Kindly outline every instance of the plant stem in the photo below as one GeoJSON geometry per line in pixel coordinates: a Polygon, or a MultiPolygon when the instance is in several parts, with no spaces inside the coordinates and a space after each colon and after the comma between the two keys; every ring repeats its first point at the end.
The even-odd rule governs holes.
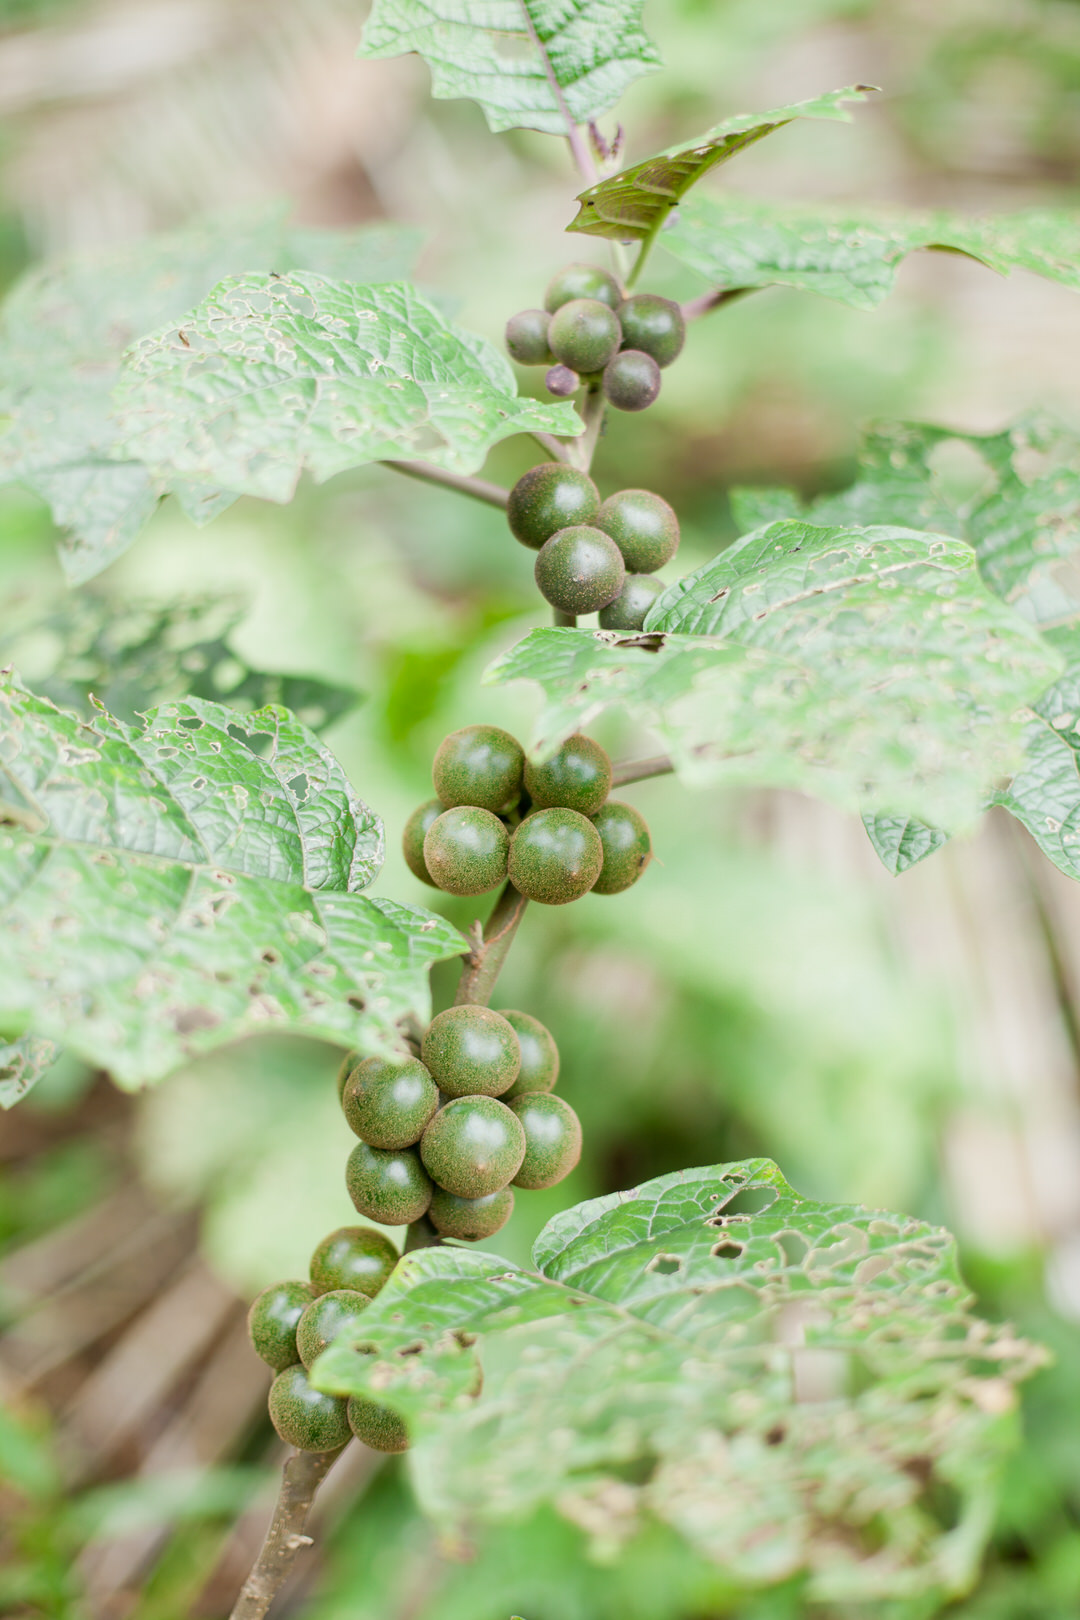
{"type": "Polygon", "coordinates": [[[455,997],[455,1005],[472,1004],[487,1005],[504,962],[529,902],[507,881],[482,931],[477,923],[477,933],[472,950],[467,957],[455,997]]]}
{"type": "Polygon", "coordinates": [[[661,755],[637,761],[625,762],[614,766],[612,776],[612,786],[622,785],[670,773],[675,769],[674,764],[669,756],[661,755]]]}
{"type": "Polygon", "coordinates": [[[589,472],[596,452],[597,443],[603,428],[606,410],[606,400],[601,388],[597,385],[591,385],[587,393],[584,402],[580,409],[586,425],[584,434],[575,443],[580,446],[582,470],[589,472]]]}
{"type": "Polygon", "coordinates": [[[737,288],[713,289],[682,305],[681,310],[684,320],[688,322],[697,319],[723,304],[759,289],[749,287],[737,288]]]}
{"type": "Polygon", "coordinates": [[[419,480],[448,487],[458,492],[501,509],[506,507],[510,493],[500,486],[480,478],[456,474],[422,461],[409,461],[387,460],[382,464],[395,471],[419,480]]]}
{"type": "Polygon", "coordinates": [[[556,627],[575,627],[577,622],[575,614],[567,613],[555,607],[553,610],[553,622],[556,627]]]}
{"type": "Polygon", "coordinates": [[[577,442],[573,440],[565,442],[554,436],[540,432],[534,432],[530,436],[557,461],[568,462],[572,459],[569,453],[570,446],[577,442]]]}
{"type": "Polygon", "coordinates": [[[341,1453],[343,1447],[326,1453],[296,1452],[283,1464],[282,1481],[273,1516],[263,1546],[245,1582],[229,1620],[262,1620],[290,1572],[297,1554],[313,1542],[303,1531],[317,1489],[341,1453]]]}
{"type": "Polygon", "coordinates": [[[520,0],[521,9],[530,38],[540,54],[546,78],[565,124],[571,152],[579,171],[587,186],[591,186],[597,183],[599,176],[592,153],[582,132],[575,122],[570,112],[546,50],[540,39],[525,0],[520,0]]]}

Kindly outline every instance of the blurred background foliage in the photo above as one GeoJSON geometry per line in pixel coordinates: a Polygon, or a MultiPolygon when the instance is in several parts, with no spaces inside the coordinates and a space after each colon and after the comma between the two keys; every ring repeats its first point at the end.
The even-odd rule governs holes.
{"type": "MultiPolygon", "coordinates": [[[[1011,1467],[983,1585],[948,1611],[969,1620],[1064,1620],[1080,1611],[1080,1085],[1069,943],[1080,893],[1032,874],[1022,834],[995,824],[896,883],[878,868],[858,825],[786,795],[697,795],[658,780],[626,791],[650,818],[659,860],[630,895],[530,914],[495,1000],[539,1015],[560,1041],[566,1095],[585,1123],[586,1155],[569,1183],[520,1198],[513,1222],[491,1245],[521,1261],[544,1220],[568,1203],[682,1166],[768,1153],[805,1194],[899,1207],[955,1226],[983,1306],[1053,1345],[1058,1362],[1029,1389],[1025,1446],[1011,1467]]],[[[170,228],[200,214],[285,196],[302,223],[340,226],[389,216],[429,228],[419,279],[490,338],[581,245],[561,237],[576,185],[561,143],[523,132],[492,138],[472,104],[431,102],[421,63],[354,59],[364,6],[341,0],[0,0],[0,281],[45,255],[170,228]]],[[[495,513],[373,468],[302,492],[288,509],[242,501],[201,532],[166,502],[137,546],[95,582],[89,608],[64,593],[46,510],[17,487],[0,490],[0,652],[70,702],[112,684],[125,713],[173,694],[190,664],[163,654],[176,603],[202,601],[214,667],[235,660],[224,687],[247,702],[252,671],[297,674],[350,695],[323,715],[329,741],[391,835],[379,893],[442,907],[463,926],[482,910],[418,886],[395,849],[404,817],[429,791],[430,754],[447,729],[480,719],[528,730],[530,694],[478,685],[489,658],[539,620],[528,558],[495,513]]],[[[1068,0],[650,0],[645,18],[669,65],[634,85],[619,108],[631,156],[688,136],[729,113],[782,104],[857,79],[884,87],[853,125],[803,125],[779,134],[724,170],[724,183],[747,194],[989,209],[1074,201],[1080,149],[1080,5],[1068,0]]],[[[734,536],[726,489],[749,482],[796,484],[808,496],[844,483],[864,418],[918,416],[986,432],[1035,404],[1080,421],[1080,301],[1062,288],[1021,275],[1004,282],[955,255],[916,255],[901,268],[898,293],[873,316],[777,288],[699,323],[655,410],[614,423],[596,462],[602,489],[647,484],[674,502],[685,520],[680,573],[734,536]]],[[[0,1254],[10,1256],[96,1207],[131,1177],[193,1229],[218,1286],[245,1296],[279,1276],[302,1272],[315,1241],[352,1215],[341,1177],[350,1138],[334,1099],[335,1050],[307,1041],[262,1039],[198,1064],[133,1102],[65,1059],[0,1132],[0,1254]]],[[[64,1449],[75,1375],[10,1381],[0,1441],[0,1613],[157,1619],[227,1611],[231,1521],[260,1523],[273,1450],[256,1402],[219,1467],[145,1475],[137,1439],[87,1479],[64,1449]],[[112,1587],[86,1552],[148,1533],[141,1562],[112,1587]]],[[[797,1585],[749,1598],[659,1534],[615,1568],[588,1563],[578,1534],[553,1517],[486,1537],[466,1563],[445,1559],[417,1519],[397,1462],[360,1473],[327,1511],[324,1555],[287,1597],[285,1611],[317,1620],[661,1620],[786,1620],[805,1611],[797,1585]]],[[[691,274],[658,254],[649,285],[677,297],[701,290],[691,274]]],[[[649,740],[609,717],[597,733],[620,756],[649,751],[649,740]]],[[[526,443],[494,453],[488,474],[508,483],[534,459],[526,443]]],[[[0,1325],[21,1309],[0,1262],[0,1325]]],[[[437,1001],[451,998],[454,969],[436,974],[437,1001]]],[[[182,1421],[187,1385],[161,1398],[182,1421]]]]}

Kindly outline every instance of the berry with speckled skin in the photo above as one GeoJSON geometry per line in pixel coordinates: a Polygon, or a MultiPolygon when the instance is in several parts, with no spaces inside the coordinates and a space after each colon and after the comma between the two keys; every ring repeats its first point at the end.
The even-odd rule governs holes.
{"type": "Polygon", "coordinates": [[[505,331],[505,343],[511,358],[521,365],[530,366],[550,363],[552,357],[548,340],[548,333],[551,317],[549,312],[536,309],[527,309],[517,313],[508,320],[505,331]]]}
{"type": "Polygon", "coordinates": [[[433,887],[439,887],[428,870],[424,857],[423,846],[426,834],[431,825],[443,812],[445,807],[439,799],[432,799],[419,806],[409,817],[405,825],[402,838],[402,848],[404,859],[411,873],[421,881],[433,887]]]}
{"type": "Polygon", "coordinates": [[[536,551],[554,534],[567,526],[590,522],[600,510],[600,496],[595,484],[588,474],[558,462],[538,464],[527,471],[511,489],[507,509],[507,518],[511,531],[519,542],[536,551]]]}
{"type": "Polygon", "coordinates": [[[610,536],[619,548],[629,572],[643,574],[655,572],[673,558],[679,546],[680,530],[677,514],[663,498],[648,490],[628,489],[617,492],[604,501],[594,524],[610,536]]]}
{"type": "Polygon", "coordinates": [[[610,404],[620,410],[635,412],[648,408],[659,395],[661,384],[660,368],[652,357],[640,350],[626,349],[615,355],[607,364],[603,373],[603,391],[610,404]]]}
{"type": "Polygon", "coordinates": [[[418,1059],[410,1057],[392,1058],[373,1056],[358,1064],[351,1073],[342,1097],[342,1107],[347,1122],[354,1133],[370,1146],[386,1150],[405,1148],[417,1142],[438,1106],[438,1090],[428,1070],[418,1059]]]}
{"type": "Polygon", "coordinates": [[[601,840],[603,852],[602,870],[593,889],[594,893],[609,895],[620,893],[631,886],[642,874],[652,855],[651,837],[646,821],[634,807],[622,801],[610,800],[592,820],[601,840]]]}
{"type": "Polygon", "coordinates": [[[417,1153],[410,1149],[392,1151],[375,1149],[360,1141],[350,1154],[346,1167],[346,1188],[358,1213],[383,1225],[409,1225],[425,1214],[431,1199],[433,1188],[417,1153]]]}
{"type": "Polygon", "coordinates": [[[464,1199],[437,1187],[427,1216],[442,1235],[462,1241],[480,1241],[493,1235],[505,1225],[514,1210],[514,1195],[510,1188],[506,1187],[478,1199],[464,1199]]]}
{"type": "Polygon", "coordinates": [[[370,1448],[381,1452],[392,1453],[406,1451],[409,1446],[408,1434],[402,1419],[390,1409],[359,1397],[351,1397],[347,1404],[347,1416],[349,1428],[355,1437],[370,1448]]]}
{"type": "Polygon", "coordinates": [[[301,1362],[307,1369],[346,1325],[355,1322],[370,1303],[368,1296],[352,1290],[333,1290],[322,1295],[306,1308],[296,1329],[296,1342],[301,1362]]]}
{"type": "Polygon", "coordinates": [[[605,855],[597,826],[575,811],[563,808],[549,808],[531,814],[517,828],[511,841],[508,871],[511,882],[526,897],[544,904],[558,905],[572,902],[591,890],[600,875],[605,855]]]}
{"type": "Polygon", "coordinates": [[[599,613],[599,624],[601,628],[623,632],[634,632],[642,630],[647,615],[652,606],[665,589],[664,583],[652,575],[628,573],[622,590],[617,598],[599,613]]]}
{"type": "Polygon", "coordinates": [[[545,386],[550,393],[559,398],[569,398],[580,388],[581,382],[580,374],[560,363],[549,368],[545,375],[545,386]]]}
{"type": "Polygon", "coordinates": [[[509,1106],[522,1125],[526,1141],[525,1157],[514,1179],[514,1185],[529,1190],[538,1190],[552,1186],[563,1180],[578,1163],[582,1146],[582,1135],[580,1123],[573,1109],[560,1097],[549,1094],[535,1094],[515,1099],[509,1106]]]}
{"type": "Polygon", "coordinates": [[[553,1037],[544,1025],[533,1016],[519,1010],[503,1010],[502,1015],[513,1027],[518,1037],[521,1054],[521,1065],[518,1076],[513,1085],[503,1096],[504,1102],[528,1094],[551,1092],[557,1082],[560,1065],[558,1049],[553,1037]]]}
{"type": "Polygon", "coordinates": [[[315,1452],[335,1450],[347,1443],[351,1436],[346,1410],[347,1401],[315,1390],[309,1383],[304,1367],[296,1364],[279,1373],[271,1386],[268,1403],[273,1426],[282,1440],[300,1450],[315,1452]]]}
{"type": "Polygon", "coordinates": [[[355,1051],[349,1051],[343,1059],[337,1072],[336,1083],[338,1098],[341,1099],[349,1076],[359,1060],[359,1053],[355,1051]]]}
{"type": "Polygon", "coordinates": [[[618,596],[625,580],[625,565],[616,543],[601,530],[589,525],[574,525],[559,531],[546,541],[538,553],[535,568],[535,579],[540,592],[550,604],[566,613],[577,615],[590,613],[602,608],[618,596]]]}
{"type": "Polygon", "coordinates": [[[586,816],[593,816],[606,800],[611,786],[612,768],[609,756],[599,744],[582,734],[575,734],[569,738],[550,759],[539,765],[526,759],[524,778],[526,790],[535,808],[563,807],[575,810],[586,816]]]}
{"type": "Polygon", "coordinates": [[[622,292],[615,278],[601,267],[585,263],[576,262],[563,268],[549,282],[545,295],[545,309],[553,313],[571,300],[586,298],[598,300],[615,310],[622,301],[622,292]]]}
{"type": "Polygon", "coordinates": [[[424,859],[439,889],[458,896],[474,896],[488,892],[503,882],[506,877],[509,835],[506,825],[491,810],[465,805],[444,811],[431,825],[424,840],[424,859]]]}
{"type": "Polygon", "coordinates": [[[618,350],[622,339],[622,330],[618,318],[609,306],[597,299],[581,298],[564,303],[552,317],[549,332],[549,344],[555,359],[577,373],[594,374],[602,371],[618,350]]]}
{"type": "Polygon", "coordinates": [[[397,1248],[385,1234],[368,1227],[353,1226],[336,1229],[323,1239],[312,1254],[309,1273],[313,1287],[318,1295],[334,1290],[358,1291],[372,1298],[380,1291],[396,1265],[399,1255],[397,1248]]]}
{"type": "Polygon", "coordinates": [[[446,1009],[433,1019],[423,1038],[422,1053],[423,1061],[439,1089],[451,1098],[476,1095],[497,1096],[508,1090],[518,1076],[521,1062],[520,1046],[515,1030],[506,1018],[486,1006],[467,1004],[446,1009]]]}
{"type": "Polygon", "coordinates": [[[451,733],[440,744],[434,757],[432,774],[436,794],[445,807],[471,806],[497,812],[516,801],[521,791],[525,753],[517,740],[503,729],[492,725],[476,724],[451,733]]]}
{"type": "Polygon", "coordinates": [[[247,1320],[249,1337],[256,1353],[277,1372],[296,1363],[299,1358],[296,1335],[298,1323],[317,1292],[310,1284],[299,1281],[284,1281],[271,1286],[259,1294],[250,1307],[247,1320]]]}
{"type": "Polygon", "coordinates": [[[439,1111],[422,1138],[420,1150],[425,1168],[439,1187],[464,1199],[479,1199],[508,1185],[517,1173],[525,1153],[525,1135],[520,1123],[510,1109],[493,1097],[471,1096],[452,1101],[439,1111]]]}
{"type": "Polygon", "coordinates": [[[619,306],[618,312],[626,348],[644,352],[653,358],[661,368],[668,366],[680,355],[684,344],[686,332],[685,322],[679,304],[655,294],[634,294],[619,306]]]}

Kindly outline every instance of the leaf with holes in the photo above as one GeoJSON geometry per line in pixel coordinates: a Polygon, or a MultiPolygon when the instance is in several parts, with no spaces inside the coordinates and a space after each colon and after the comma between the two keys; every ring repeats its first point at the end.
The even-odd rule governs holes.
{"type": "Polygon", "coordinates": [[[412,52],[422,55],[432,73],[432,93],[436,99],[468,98],[479,103],[493,132],[522,127],[554,134],[567,134],[565,109],[573,123],[588,124],[614,105],[632,80],[661,66],[660,55],[641,27],[642,0],[489,0],[481,7],[462,0],[375,0],[364,31],[360,54],[369,57],[390,57],[412,52]]]}
{"type": "Polygon", "coordinates": [[[1074,631],[1069,638],[1070,662],[1063,676],[1033,703],[1025,735],[1025,762],[1007,787],[995,794],[994,800],[1021,821],[1050,860],[1071,878],[1080,879],[1080,636],[1074,631]]]}
{"type": "Polygon", "coordinates": [[[863,817],[864,826],[873,848],[888,871],[897,877],[940,849],[948,840],[948,834],[941,828],[929,825],[911,816],[880,813],[863,817]]]}
{"type": "Polygon", "coordinates": [[[651,240],[686,193],[707,172],[778,129],[800,118],[850,121],[851,115],[844,103],[863,100],[870,87],[856,86],[827,93],[816,98],[763,113],[738,115],[727,119],[694,140],[672,147],[595,184],[578,196],[579,211],[567,230],[625,242],[651,240]]]}
{"type": "Polygon", "coordinates": [[[444,1528],[459,1535],[486,1520],[514,1519],[547,1505],[587,1530],[598,1551],[611,1554],[659,1518],[738,1583],[765,1585],[803,1574],[816,1601],[861,1602],[961,1591],[975,1570],[1004,1453],[1017,1439],[1014,1385],[1041,1364],[1040,1350],[973,1316],[950,1234],[913,1218],[801,1198],[770,1161],[760,1159],[668,1174],[625,1193],[594,1199],[554,1217],[536,1240],[533,1271],[486,1253],[444,1247],[406,1255],[380,1296],[316,1363],[312,1378],[323,1389],[375,1399],[404,1417],[413,1441],[407,1462],[421,1506],[444,1528]]]}
{"type": "Polygon", "coordinates": [[[0,690],[0,1018],[23,1019],[29,1033],[61,1042],[130,1086],[159,1077],[186,1060],[248,1033],[293,1030],[373,1051],[398,1044],[397,1020],[429,1014],[428,966],[462,951],[463,936],[430,912],[360,895],[382,866],[382,823],[358,798],[331,752],[287,710],[271,706],[247,715],[195,698],[161,706],[134,728],[102,711],[89,724],[31,693],[8,674],[0,690]]]}
{"type": "Polygon", "coordinates": [[[319,480],[374,460],[417,456],[462,474],[478,470],[492,445],[514,434],[541,431],[574,435],[584,427],[571,403],[546,405],[518,398],[511,368],[490,344],[450,322],[429,300],[405,282],[362,287],[300,271],[286,276],[227,278],[181,322],[134,344],[114,397],[123,452],[145,463],[157,478],[184,478],[277,501],[289,501],[305,468],[319,480]]]}
{"type": "Polygon", "coordinates": [[[29,1092],[56,1061],[60,1050],[55,1042],[30,1036],[23,1036],[10,1042],[0,1041],[0,1109],[9,1109],[29,1092]]]}

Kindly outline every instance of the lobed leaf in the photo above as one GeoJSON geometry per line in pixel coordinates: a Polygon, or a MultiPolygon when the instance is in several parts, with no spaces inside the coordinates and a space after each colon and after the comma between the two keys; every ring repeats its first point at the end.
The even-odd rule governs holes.
{"type": "Polygon", "coordinates": [[[1003,1455],[1016,1440],[1014,1385],[1041,1364],[1040,1350],[973,1316],[949,1233],[908,1217],[801,1198],[770,1161],[760,1159],[666,1175],[626,1193],[592,1200],[549,1221],[535,1245],[533,1272],[491,1254],[447,1247],[406,1254],[380,1296],[316,1363],[313,1378],[324,1390],[374,1399],[404,1416],[414,1442],[407,1461],[420,1505],[444,1528],[459,1535],[479,1522],[519,1518],[547,1504],[589,1531],[598,1550],[611,1554],[658,1518],[738,1582],[761,1586],[803,1574],[813,1601],[862,1602],[960,1591],[975,1573],[1003,1455]]]}
{"type": "Polygon", "coordinates": [[[55,1042],[30,1036],[23,1036],[11,1041],[0,1041],[0,1109],[9,1109],[26,1095],[54,1063],[59,1055],[59,1048],[55,1042]]]}

